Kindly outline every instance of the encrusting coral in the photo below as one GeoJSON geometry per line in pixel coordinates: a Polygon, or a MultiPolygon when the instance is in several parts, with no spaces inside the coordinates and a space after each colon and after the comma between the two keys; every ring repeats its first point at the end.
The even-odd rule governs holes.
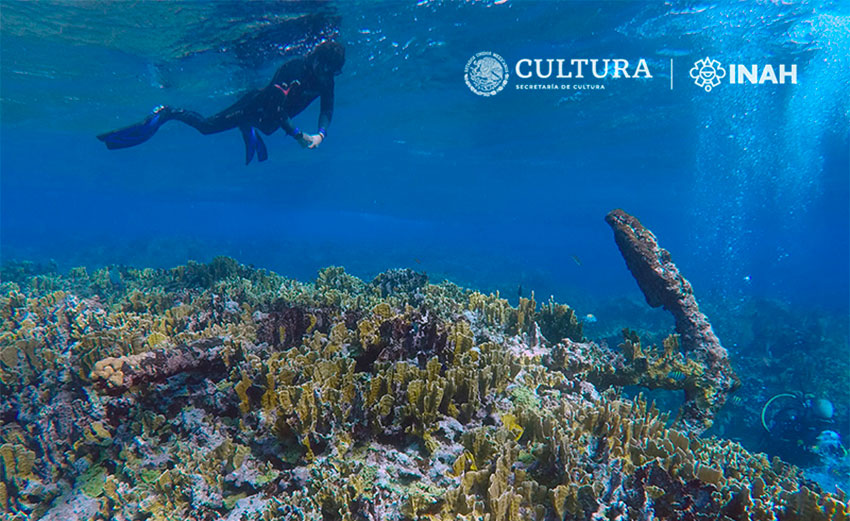
{"type": "Polygon", "coordinates": [[[23,273],[3,282],[0,297],[0,385],[4,423],[0,429],[0,499],[7,519],[80,519],[431,520],[786,519],[847,520],[845,499],[806,482],[795,467],[750,454],[733,442],[699,438],[686,424],[671,422],[643,398],[628,400],[617,393],[624,384],[710,394],[706,365],[679,349],[675,335],[658,347],[647,347],[628,330],[619,349],[608,349],[585,340],[575,312],[551,300],[539,307],[533,296],[514,307],[497,295],[483,295],[448,283],[432,284],[415,271],[393,270],[366,283],[335,267],[322,270],[314,283],[300,283],[220,257],[209,264],[192,263],[168,271],[109,267],[90,273],[80,268],[67,275],[23,273]]]}

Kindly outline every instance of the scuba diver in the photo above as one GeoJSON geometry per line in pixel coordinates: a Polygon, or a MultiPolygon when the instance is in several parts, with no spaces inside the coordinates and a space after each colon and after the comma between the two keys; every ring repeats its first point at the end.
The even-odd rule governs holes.
{"type": "Polygon", "coordinates": [[[842,457],[845,451],[837,439],[838,435],[831,429],[834,423],[834,407],[830,401],[822,398],[816,399],[811,395],[799,393],[780,393],[769,399],[761,410],[761,423],[768,436],[768,445],[773,449],[771,452],[792,463],[803,466],[811,464],[831,452],[839,452],[842,457]]]}
{"type": "Polygon", "coordinates": [[[131,147],[149,140],[163,124],[172,120],[180,121],[193,127],[204,135],[217,133],[239,127],[246,147],[246,165],[250,163],[256,153],[259,161],[265,161],[268,157],[267,149],[257,130],[269,135],[281,128],[305,147],[314,149],[324,141],[332,117],[334,101],[334,76],[339,75],[345,61],[345,48],[337,42],[328,41],[320,44],[303,57],[294,58],[281,66],[265,88],[247,93],[235,103],[217,114],[206,118],[195,112],[160,105],[141,123],[97,136],[110,150],[131,147]],[[321,98],[317,133],[312,135],[300,131],[290,119],[303,112],[317,97],[321,98]]]}

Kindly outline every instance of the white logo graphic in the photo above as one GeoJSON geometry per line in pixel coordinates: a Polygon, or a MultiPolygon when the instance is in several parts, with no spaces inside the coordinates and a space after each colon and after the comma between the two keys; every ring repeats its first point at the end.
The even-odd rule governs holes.
{"type": "Polygon", "coordinates": [[[487,51],[477,53],[470,58],[465,67],[464,80],[467,85],[473,93],[483,96],[492,96],[500,92],[507,84],[509,75],[507,62],[498,54],[487,51]]]}
{"type": "Polygon", "coordinates": [[[726,70],[722,67],[720,62],[707,57],[696,62],[689,72],[690,77],[694,79],[696,85],[703,88],[706,92],[710,92],[714,87],[718,86],[726,75],[726,70]]]}

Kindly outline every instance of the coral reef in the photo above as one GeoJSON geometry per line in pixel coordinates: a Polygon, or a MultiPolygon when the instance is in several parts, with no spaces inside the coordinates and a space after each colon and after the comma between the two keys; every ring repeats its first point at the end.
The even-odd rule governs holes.
{"type": "Polygon", "coordinates": [[[295,520],[443,520],[774,519],[847,520],[846,498],[817,488],[796,467],[749,453],[736,443],[697,436],[682,412],[674,423],[641,397],[629,401],[618,392],[623,385],[680,390],[699,396],[712,393],[710,362],[679,347],[676,335],[651,348],[628,330],[618,350],[584,340],[580,323],[570,308],[550,300],[540,307],[532,295],[514,307],[498,295],[485,295],[447,283],[432,284],[414,271],[393,270],[366,283],[337,267],[323,269],[314,283],[302,283],[221,258],[163,271],[109,267],[92,272],[78,268],[65,275],[20,269],[0,285],[0,413],[0,499],[6,519],[295,520]]]}
{"type": "Polygon", "coordinates": [[[628,268],[637,282],[649,305],[653,307],[662,307],[673,315],[677,331],[681,339],[681,346],[686,354],[705,368],[705,378],[711,381],[713,385],[702,387],[704,392],[696,394],[687,388],[682,421],[687,430],[701,432],[710,427],[717,411],[726,401],[728,394],[740,386],[740,382],[731,367],[726,349],[721,345],[705,315],[700,311],[690,284],[681,274],[673,262],[669,252],[659,246],[654,235],[634,217],[618,209],[610,212],[605,219],[614,231],[615,240],[628,268]]]}

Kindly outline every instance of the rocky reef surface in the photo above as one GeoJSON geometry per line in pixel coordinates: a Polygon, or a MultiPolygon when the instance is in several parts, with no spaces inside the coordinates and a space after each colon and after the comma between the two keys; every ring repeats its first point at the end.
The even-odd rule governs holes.
{"type": "Polygon", "coordinates": [[[644,345],[633,331],[625,331],[621,345],[613,349],[584,338],[581,323],[567,305],[522,298],[516,308],[498,295],[486,295],[445,282],[433,285],[422,273],[393,269],[366,283],[337,267],[324,268],[313,283],[299,282],[223,258],[163,270],[108,267],[90,273],[83,267],[62,275],[12,266],[4,270],[0,296],[0,415],[0,503],[5,519],[368,520],[430,519],[435,520],[846,520],[846,497],[823,491],[792,465],[747,452],[738,443],[699,436],[736,378],[713,356],[683,348],[675,334],[658,346],[644,345]],[[629,385],[683,391],[688,399],[679,414],[670,418],[640,397],[630,401],[619,391],[629,385]]]}

